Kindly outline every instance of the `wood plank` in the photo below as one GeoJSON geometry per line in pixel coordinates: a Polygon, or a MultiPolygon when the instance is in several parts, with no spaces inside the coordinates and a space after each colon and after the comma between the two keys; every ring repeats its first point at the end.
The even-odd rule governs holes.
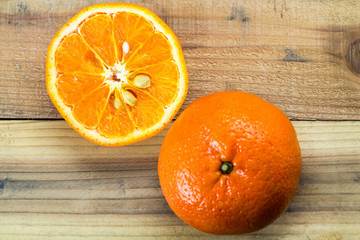
{"type": "MultiPolygon", "coordinates": [[[[26,239],[210,239],[239,239],[239,236],[215,236],[202,233],[188,226],[173,214],[163,197],[157,175],[157,159],[162,141],[168,128],[153,138],[125,147],[102,147],[87,141],[70,128],[64,120],[57,121],[0,121],[0,239],[23,239],[26,234],[26,239]]],[[[255,240],[266,239],[272,240],[279,239],[324,240],[357,239],[360,234],[360,121],[293,121],[301,145],[303,160],[302,173],[298,190],[289,208],[281,217],[268,227],[256,233],[241,236],[241,239],[255,240]]]]}
{"type": "MultiPolygon", "coordinates": [[[[360,88],[359,67],[360,25],[360,2],[355,0],[335,1],[326,2],[310,0],[300,1],[296,0],[252,1],[231,0],[217,1],[173,1],[156,0],[152,1],[129,1],[147,7],[156,13],[174,30],[183,46],[189,72],[189,93],[182,110],[198,97],[219,91],[232,90],[241,90],[256,94],[279,107],[292,119],[349,120],[360,120],[360,88]]],[[[21,118],[30,119],[61,118],[50,101],[45,88],[45,62],[47,47],[52,37],[63,24],[81,9],[93,2],[84,0],[74,1],[6,0],[0,2],[0,101],[0,118],[21,118]]]]}

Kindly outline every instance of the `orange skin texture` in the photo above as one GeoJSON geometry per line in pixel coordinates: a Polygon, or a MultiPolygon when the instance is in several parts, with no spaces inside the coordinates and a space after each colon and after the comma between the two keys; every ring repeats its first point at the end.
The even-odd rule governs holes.
{"type": "Polygon", "coordinates": [[[254,232],[270,224],[284,212],[296,192],[301,172],[301,153],[295,130],[290,121],[283,112],[276,107],[254,95],[237,91],[235,92],[220,92],[203,97],[193,102],[178,118],[170,128],[164,140],[159,157],[158,169],[161,188],[168,203],[177,216],[193,227],[201,231],[214,234],[236,234],[254,232]],[[230,162],[234,165],[230,174],[223,174],[220,169],[222,162],[230,162]]]}

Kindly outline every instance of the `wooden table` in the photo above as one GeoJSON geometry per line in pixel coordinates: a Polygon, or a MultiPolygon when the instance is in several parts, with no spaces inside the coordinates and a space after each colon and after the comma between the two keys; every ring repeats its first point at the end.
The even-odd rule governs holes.
{"type": "Polygon", "coordinates": [[[167,129],[150,139],[129,146],[112,148],[95,145],[81,137],[63,121],[48,97],[45,87],[45,62],[47,47],[52,37],[61,26],[82,8],[99,1],[23,0],[1,0],[0,6],[0,239],[223,239],[273,240],[282,239],[311,240],[360,239],[360,29],[360,1],[271,0],[238,0],[132,1],[153,10],[173,29],[182,44],[189,72],[189,92],[181,111],[197,98],[217,91],[240,90],[256,94],[282,109],[293,122],[302,147],[303,167],[299,188],[290,206],[282,216],[267,228],[253,234],[239,236],[221,237],[202,233],[188,226],[173,214],[162,195],[157,174],[157,159],[162,141],[167,129]]]}

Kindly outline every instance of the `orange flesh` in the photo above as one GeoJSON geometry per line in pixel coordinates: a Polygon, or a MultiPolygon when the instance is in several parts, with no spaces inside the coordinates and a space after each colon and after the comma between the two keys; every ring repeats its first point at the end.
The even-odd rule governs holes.
{"type": "Polygon", "coordinates": [[[79,72],[81,73],[102,74],[104,70],[102,64],[100,60],[94,53],[86,44],[84,40],[79,34],[73,33],[65,38],[60,46],[57,50],[55,56],[57,69],[59,73],[75,73],[79,72]]]}
{"type": "Polygon", "coordinates": [[[58,77],[57,86],[58,91],[60,96],[61,96],[62,100],[66,105],[70,106],[74,104],[90,93],[101,85],[104,81],[104,77],[97,75],[73,74],[63,74],[58,77]]]}
{"type": "Polygon", "coordinates": [[[167,61],[157,64],[142,68],[138,71],[134,72],[129,78],[130,82],[138,74],[146,74],[152,76],[151,82],[151,86],[145,90],[147,91],[164,105],[166,106],[172,103],[176,97],[178,84],[179,75],[177,65],[172,61],[167,61]]]}
{"type": "Polygon", "coordinates": [[[154,28],[152,24],[142,17],[131,13],[120,12],[115,15],[114,20],[114,31],[115,43],[117,47],[118,51],[118,59],[122,59],[123,54],[122,49],[123,43],[125,42],[129,43],[130,48],[129,53],[124,56],[124,61],[125,61],[151,36],[154,32],[154,28]]]}
{"type": "Polygon", "coordinates": [[[103,135],[110,136],[125,136],[129,134],[135,130],[135,127],[130,118],[126,110],[126,108],[125,104],[121,100],[121,105],[118,110],[113,107],[114,105],[114,101],[115,97],[112,95],[110,98],[105,110],[102,116],[101,122],[100,123],[98,129],[103,135]]]}
{"type": "Polygon", "coordinates": [[[164,109],[162,105],[152,97],[148,94],[138,90],[135,88],[131,87],[127,88],[136,95],[138,103],[133,107],[129,107],[129,109],[130,115],[134,122],[140,129],[144,129],[148,128],[152,126],[156,123],[161,120],[164,114],[164,109]],[[151,108],[151,111],[147,110],[151,108]]]}
{"type": "Polygon", "coordinates": [[[175,99],[177,95],[179,78],[179,70],[173,59],[172,48],[168,40],[162,33],[156,32],[152,23],[139,15],[125,12],[120,12],[110,15],[103,13],[94,14],[80,24],[77,30],[65,37],[56,51],[55,58],[58,75],[56,86],[61,100],[70,108],[75,119],[85,127],[94,130],[107,137],[116,137],[129,135],[137,129],[144,130],[154,125],[161,120],[164,115],[166,106],[170,105],[175,99]],[[115,108],[114,86],[118,86],[119,89],[128,90],[136,96],[137,101],[134,107],[125,103],[123,96],[120,100],[120,106],[115,108]],[[141,89],[136,87],[132,80],[137,74],[146,74],[150,76],[151,82],[150,87],[141,89]],[[120,64],[125,72],[119,80],[114,69],[120,64]],[[124,43],[128,44],[129,48],[128,52],[123,52],[124,43]],[[121,85],[112,85],[112,82],[122,83],[121,85]],[[113,71],[111,76],[106,74],[113,71]]]}
{"type": "Polygon", "coordinates": [[[80,32],[84,39],[88,44],[103,61],[107,66],[113,66],[117,60],[116,57],[115,45],[113,39],[113,23],[110,16],[106,14],[100,14],[85,22],[80,28],[80,32]]]}

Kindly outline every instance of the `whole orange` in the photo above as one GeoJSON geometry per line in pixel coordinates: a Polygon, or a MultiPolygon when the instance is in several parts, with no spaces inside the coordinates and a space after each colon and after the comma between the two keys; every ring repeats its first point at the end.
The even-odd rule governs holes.
{"type": "Polygon", "coordinates": [[[158,169],[160,182],[165,198],[173,211],[186,223],[204,232],[216,234],[231,234],[248,233],[261,229],[272,222],[284,212],[296,192],[301,170],[301,153],[295,130],[289,120],[283,112],[271,104],[254,95],[238,91],[236,92],[221,92],[203,97],[193,102],[178,118],[170,128],[164,140],[159,157],[158,169]]]}

